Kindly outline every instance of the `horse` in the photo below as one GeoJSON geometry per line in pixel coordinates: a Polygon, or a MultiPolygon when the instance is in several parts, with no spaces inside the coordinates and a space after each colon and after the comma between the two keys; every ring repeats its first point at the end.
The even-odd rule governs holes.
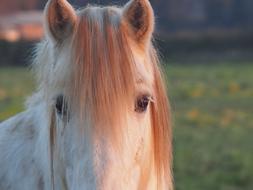
{"type": "Polygon", "coordinates": [[[0,124],[0,189],[5,190],[50,190],[91,190],[95,189],[106,190],[120,189],[139,190],[173,190],[172,165],[172,149],[171,114],[167,92],[161,70],[157,51],[153,43],[153,36],[155,25],[155,19],[153,10],[148,0],[132,0],[122,7],[110,6],[99,7],[89,5],[82,9],[76,10],[65,0],[48,0],[44,12],[44,21],[45,37],[36,47],[32,68],[37,80],[37,87],[32,96],[28,98],[25,111],[7,120],[0,124]]]}

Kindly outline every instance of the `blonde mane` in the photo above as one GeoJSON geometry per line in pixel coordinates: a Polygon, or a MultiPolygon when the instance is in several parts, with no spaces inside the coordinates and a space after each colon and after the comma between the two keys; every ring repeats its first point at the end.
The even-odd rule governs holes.
{"type": "MultiPolygon", "coordinates": [[[[124,29],[120,27],[120,17],[117,8],[93,8],[91,7],[79,12],[79,22],[74,32],[72,44],[74,69],[71,81],[75,83],[68,91],[75,94],[70,94],[70,97],[77,97],[72,104],[78,108],[78,105],[84,105],[92,112],[93,120],[96,124],[96,126],[109,122],[115,126],[117,117],[116,116],[125,107],[128,102],[121,101],[126,99],[131,101],[132,93],[135,86],[135,73],[133,56],[124,33],[124,29]],[[109,109],[111,113],[107,113],[109,109]]],[[[77,112],[84,114],[81,109],[77,112]]],[[[115,129],[109,129],[113,131],[115,129]]]]}

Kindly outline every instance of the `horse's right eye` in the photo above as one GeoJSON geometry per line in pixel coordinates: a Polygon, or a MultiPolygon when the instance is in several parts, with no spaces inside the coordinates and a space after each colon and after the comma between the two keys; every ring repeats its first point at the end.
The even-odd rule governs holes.
{"type": "Polygon", "coordinates": [[[59,95],[56,100],[56,102],[55,107],[58,114],[62,116],[67,115],[67,113],[68,109],[67,104],[63,95],[59,95]]]}

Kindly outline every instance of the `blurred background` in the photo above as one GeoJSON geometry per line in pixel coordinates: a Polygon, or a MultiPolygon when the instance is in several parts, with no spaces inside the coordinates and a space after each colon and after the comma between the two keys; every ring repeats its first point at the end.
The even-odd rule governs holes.
{"type": "MultiPolygon", "coordinates": [[[[253,0],[150,0],[155,10],[157,23],[155,35],[155,43],[160,52],[173,112],[174,150],[174,167],[175,185],[177,190],[253,190],[253,184],[253,49],[253,0]]],[[[34,80],[29,70],[34,45],[43,37],[42,12],[47,0],[0,0],[0,122],[24,109],[23,103],[26,97],[31,94],[35,87],[34,80]]],[[[75,7],[84,7],[87,3],[103,5],[124,5],[127,0],[95,0],[91,1],[83,0],[70,0],[75,7]]]]}

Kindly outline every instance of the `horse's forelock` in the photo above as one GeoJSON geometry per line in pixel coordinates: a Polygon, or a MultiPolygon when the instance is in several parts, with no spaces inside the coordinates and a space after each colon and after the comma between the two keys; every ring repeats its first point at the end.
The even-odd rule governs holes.
{"type": "Polygon", "coordinates": [[[79,22],[73,37],[73,74],[70,83],[74,84],[69,86],[71,87],[66,91],[70,92],[69,97],[78,97],[76,98],[71,98],[71,104],[78,109],[77,112],[81,113],[80,118],[86,117],[91,117],[94,124],[94,126],[99,126],[99,130],[114,132],[117,133],[119,129],[117,122],[122,122],[118,116],[122,110],[127,109],[130,100],[134,104],[132,99],[135,86],[135,70],[134,61],[125,32],[120,24],[120,15],[116,8],[88,8],[79,13],[79,22]],[[87,110],[89,110],[89,116],[85,115],[87,110]],[[113,128],[102,128],[109,125],[113,128]]]}

